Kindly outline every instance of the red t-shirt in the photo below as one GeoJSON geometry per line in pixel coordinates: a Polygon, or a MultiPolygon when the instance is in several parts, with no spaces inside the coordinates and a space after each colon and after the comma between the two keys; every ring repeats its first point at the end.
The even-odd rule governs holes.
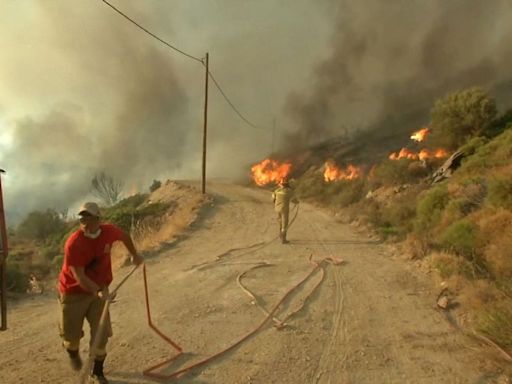
{"type": "Polygon", "coordinates": [[[59,277],[59,291],[62,293],[89,293],[79,285],[69,267],[84,267],[86,275],[97,284],[100,286],[107,286],[112,282],[111,253],[111,249],[114,242],[123,239],[124,232],[116,226],[111,224],[100,224],[101,232],[99,236],[95,239],[88,238],[84,235],[83,231],[79,229],[69,236],[64,247],[64,260],[59,277]]]}

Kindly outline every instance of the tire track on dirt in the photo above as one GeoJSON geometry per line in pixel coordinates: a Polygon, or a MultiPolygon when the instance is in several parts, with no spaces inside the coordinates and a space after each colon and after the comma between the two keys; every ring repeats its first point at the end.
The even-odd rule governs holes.
{"type": "MultiPolygon", "coordinates": [[[[326,384],[339,383],[340,378],[338,373],[339,367],[344,365],[347,357],[346,352],[340,357],[339,350],[346,350],[339,347],[346,342],[346,329],[344,315],[344,292],[340,268],[333,268],[332,275],[334,279],[334,310],[332,314],[332,323],[328,340],[327,345],[322,354],[313,376],[315,384],[328,383],[326,384]]],[[[311,231],[319,241],[319,247],[328,255],[333,255],[332,246],[328,246],[322,241],[321,236],[322,231],[315,220],[311,220],[309,224],[311,231]]]]}

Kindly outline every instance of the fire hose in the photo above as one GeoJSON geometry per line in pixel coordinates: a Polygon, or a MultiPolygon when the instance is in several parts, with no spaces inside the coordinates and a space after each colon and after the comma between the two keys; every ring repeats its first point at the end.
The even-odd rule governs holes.
{"type": "Polygon", "coordinates": [[[108,314],[109,307],[116,295],[121,286],[122,286],[135,271],[139,266],[137,265],[129,272],[106,298],[104,304],[97,331],[95,336],[91,343],[90,351],[89,356],[79,376],[79,384],[85,384],[88,379],[88,376],[91,369],[94,358],[100,342],[105,331],[106,321],[108,314]]]}
{"type": "MultiPolygon", "coordinates": [[[[192,370],[201,366],[205,365],[224,354],[234,349],[259,331],[271,320],[275,322],[278,329],[286,326],[286,321],[301,310],[309,298],[321,284],[325,276],[325,270],[322,265],[325,261],[338,266],[342,261],[331,257],[316,261],[312,259],[313,255],[310,255],[309,260],[313,267],[301,280],[290,288],[274,306],[269,312],[262,305],[258,303],[255,295],[241,283],[242,278],[250,271],[258,268],[272,265],[263,263],[255,266],[244,272],[237,277],[237,281],[239,285],[254,301],[254,303],[267,315],[264,319],[257,327],[240,338],[228,347],[198,362],[192,364],[169,374],[165,374],[154,372],[159,368],[170,363],[179,357],[183,353],[183,349],[175,342],[158,329],[153,323],[151,317],[147,279],[147,274],[145,264],[143,267],[143,274],[148,325],[156,333],[176,350],[176,354],[170,358],[148,368],[143,370],[143,374],[150,377],[158,379],[175,379],[192,370]],[[300,287],[306,283],[318,270],[321,274],[319,279],[303,300],[300,306],[289,314],[282,320],[276,319],[275,314],[284,301],[300,287]]],[[[104,331],[108,309],[113,297],[121,286],[135,270],[136,266],[123,280],[106,299],[97,334],[92,344],[90,357],[82,372],[80,384],[84,384],[91,366],[100,337],[104,331]]]]}
{"type": "MultiPolygon", "coordinates": [[[[143,274],[146,310],[148,324],[151,329],[175,349],[177,352],[174,356],[148,368],[143,370],[143,374],[147,376],[159,379],[174,379],[194,369],[204,365],[233,349],[255,334],[267,324],[270,320],[274,321],[278,329],[284,327],[288,319],[302,309],[306,301],[314,292],[324,279],[325,272],[321,265],[325,261],[330,262],[335,265],[342,263],[332,258],[326,258],[318,262],[313,260],[311,255],[309,260],[313,267],[306,276],[288,290],[275,306],[269,312],[259,303],[254,294],[241,283],[242,278],[249,272],[254,269],[266,266],[271,266],[271,264],[261,263],[238,275],[237,282],[242,289],[246,292],[266,315],[265,319],[254,329],[243,336],[226,348],[198,362],[192,364],[169,374],[161,374],[154,371],[178,358],[183,352],[183,348],[158,329],[152,322],[150,306],[147,274],[145,264],[143,264],[143,274]],[[321,270],[321,276],[319,280],[303,301],[299,308],[293,311],[283,320],[277,319],[274,315],[285,300],[297,289],[313,276],[317,270],[321,270]]],[[[140,266],[135,266],[121,281],[106,298],[104,304],[97,331],[95,337],[92,342],[88,359],[79,376],[79,384],[85,384],[86,383],[100,341],[105,330],[106,322],[110,305],[121,287],[135,271],[140,266]]],[[[289,227],[293,224],[298,214],[298,204],[294,204],[295,212],[294,216],[290,222],[289,227]]],[[[269,243],[278,238],[272,239],[269,243]]]]}
{"type": "MultiPolygon", "coordinates": [[[[263,309],[267,314],[263,321],[255,328],[234,342],[226,348],[204,359],[168,374],[158,373],[154,371],[176,359],[182,353],[182,349],[177,344],[173,342],[155,327],[151,322],[150,309],[147,292],[147,281],[145,271],[144,272],[146,296],[146,302],[148,314],[148,320],[152,329],[168,342],[179,352],[174,356],[166,360],[144,370],[143,374],[150,377],[162,380],[168,380],[177,378],[194,369],[207,364],[224,354],[234,349],[259,331],[272,319],[274,319],[274,315],[282,304],[287,298],[307,281],[320,269],[321,275],[320,279],[315,285],[313,289],[307,296],[302,305],[296,310],[286,317],[284,321],[277,321],[284,325],[285,321],[300,310],[304,306],[305,302],[317,288],[323,280],[326,272],[322,266],[323,262],[329,262],[335,265],[341,264],[342,260],[337,260],[331,257],[318,261],[314,261],[311,254],[309,261],[313,266],[306,276],[288,290],[269,312],[263,309]]],[[[245,291],[253,297],[255,296],[250,291],[244,287],[245,291]]],[[[265,266],[268,264],[260,264],[250,269],[265,266]]],[[[240,285],[241,274],[237,279],[240,285]]]]}

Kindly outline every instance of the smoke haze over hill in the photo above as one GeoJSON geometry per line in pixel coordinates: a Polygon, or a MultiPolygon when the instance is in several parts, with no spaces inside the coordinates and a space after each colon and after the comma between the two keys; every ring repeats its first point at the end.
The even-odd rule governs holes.
{"type": "MultiPolygon", "coordinates": [[[[331,40],[332,50],[328,58],[315,67],[315,84],[309,92],[293,94],[289,99],[287,109],[296,126],[288,138],[288,142],[309,144],[357,128],[378,124],[380,120],[392,116],[395,123],[400,125],[400,115],[409,115],[415,112],[428,123],[428,112],[434,101],[447,93],[476,85],[510,99],[512,92],[510,66],[512,59],[512,47],[508,41],[512,31],[512,3],[506,0],[496,0],[485,2],[475,0],[431,1],[420,2],[395,0],[391,1],[366,0],[337,2],[337,21],[331,40]]],[[[419,127],[410,127],[411,131],[419,127]]]]}
{"type": "MultiPolygon", "coordinates": [[[[272,1],[244,2],[229,0],[206,2],[199,0],[178,1],[112,2],[151,31],[198,58],[209,52],[212,72],[236,107],[259,128],[246,125],[233,111],[210,81],[208,155],[208,176],[240,176],[249,172],[244,166],[259,160],[273,149],[272,121],[277,118],[275,147],[304,146],[374,124],[389,116],[399,126],[400,116],[415,113],[426,121],[432,101],[446,93],[477,84],[510,96],[512,50],[507,40],[512,31],[512,8],[507,0],[494,0],[486,2],[461,0],[420,2],[367,0],[363,1],[272,1]]],[[[123,181],[127,190],[145,191],[154,178],[200,179],[203,113],[204,69],[201,64],[178,54],[136,28],[101,2],[41,1],[0,3],[0,45],[4,52],[0,59],[0,167],[6,169],[4,194],[7,212],[14,221],[33,209],[72,207],[87,195],[94,173],[104,171],[123,181]]]]}
{"type": "MultiPolygon", "coordinates": [[[[0,6],[0,43],[5,53],[0,60],[0,79],[3,85],[0,95],[0,166],[8,171],[3,179],[7,213],[16,220],[32,209],[65,209],[86,198],[94,173],[103,171],[123,181],[127,191],[146,191],[153,179],[164,178],[200,179],[201,168],[205,68],[199,63],[175,52],[137,28],[100,1],[76,4],[65,1],[33,1],[29,2],[3,2],[0,6]]],[[[229,176],[245,174],[238,164],[251,162],[268,152],[272,132],[264,129],[273,119],[292,84],[300,83],[325,45],[328,29],[322,28],[312,35],[302,23],[306,15],[317,24],[326,17],[305,1],[295,1],[293,9],[267,0],[258,3],[185,1],[151,2],[123,1],[115,4],[145,27],[181,49],[200,58],[210,52],[211,71],[226,93],[243,113],[262,128],[256,129],[246,125],[230,108],[210,81],[209,118],[208,176],[229,176]],[[296,59],[291,69],[288,59],[300,42],[310,52],[296,59]]]]}

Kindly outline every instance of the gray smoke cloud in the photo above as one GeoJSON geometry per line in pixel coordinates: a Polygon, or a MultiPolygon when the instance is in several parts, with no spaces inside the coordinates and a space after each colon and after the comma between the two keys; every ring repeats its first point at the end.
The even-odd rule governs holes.
{"type": "MultiPolygon", "coordinates": [[[[91,180],[96,173],[104,171],[122,181],[125,186],[125,195],[131,191],[146,192],[153,179],[171,178],[196,179],[201,178],[201,161],[205,72],[202,65],[173,51],[135,27],[100,1],[81,2],[35,0],[28,2],[4,1],[0,3],[0,76],[0,167],[8,170],[2,179],[9,222],[15,222],[34,209],[72,209],[88,196],[91,180]]],[[[272,0],[249,2],[230,0],[206,2],[201,0],[137,1],[112,1],[113,4],[159,36],[198,58],[210,51],[211,70],[237,108],[259,128],[252,128],[239,119],[210,81],[208,149],[208,177],[247,174],[249,164],[269,152],[272,131],[267,128],[279,112],[289,90],[306,78],[312,65],[325,50],[330,27],[326,20],[325,10],[306,0],[277,3],[272,0]],[[317,27],[313,33],[303,21],[307,18],[317,27]]]]}
{"type": "MultiPolygon", "coordinates": [[[[297,90],[288,99],[286,111],[294,123],[284,141],[295,146],[305,146],[353,130],[376,126],[386,118],[392,118],[395,124],[409,124],[411,120],[428,122],[428,113],[434,101],[447,93],[473,86],[481,86],[502,102],[508,103],[512,94],[510,65],[512,58],[512,46],[509,41],[512,30],[512,3],[507,0],[494,0],[485,2],[476,0],[426,1],[379,0],[347,1],[330,2],[331,10],[337,14],[336,28],[332,36],[332,50],[328,58],[317,65],[314,75],[314,84],[310,90],[297,90]],[[411,114],[416,114],[416,119],[411,119],[411,114]]],[[[410,126],[411,131],[419,127],[410,126]]]]}
{"type": "MultiPolygon", "coordinates": [[[[137,1],[112,2],[153,32],[199,58],[209,51],[212,73],[239,110],[258,128],[248,126],[236,115],[210,81],[207,176],[211,177],[248,175],[250,165],[289,143],[297,147],[375,124],[391,116],[397,130],[403,116],[416,115],[415,121],[427,120],[432,101],[448,92],[477,84],[493,91],[503,103],[512,93],[510,67],[512,52],[508,39],[512,31],[512,5],[508,0],[388,1],[310,0],[241,2],[237,0],[137,1]]],[[[146,191],[153,179],[175,178],[200,179],[201,172],[204,72],[202,65],[170,50],[116,14],[100,1],[80,2],[34,0],[30,2],[0,1],[0,166],[9,172],[2,178],[8,215],[15,221],[33,209],[70,209],[87,196],[93,174],[103,171],[123,180],[127,191],[146,191]]]]}
{"type": "Polygon", "coordinates": [[[44,33],[50,52],[36,47],[41,61],[41,69],[34,63],[23,63],[31,72],[26,75],[34,78],[34,89],[48,93],[41,100],[41,112],[32,111],[12,123],[12,143],[2,156],[2,162],[9,171],[5,178],[15,175],[6,200],[11,214],[16,219],[30,210],[50,208],[64,210],[86,197],[91,188],[91,180],[95,174],[103,171],[125,184],[125,190],[146,190],[152,178],[165,171],[171,172],[179,167],[190,125],[186,114],[189,103],[173,64],[163,51],[150,44],[142,44],[141,36],[135,35],[124,22],[113,28],[109,28],[110,14],[102,22],[94,20],[99,10],[88,6],[80,9],[60,3],[44,2],[37,9],[38,20],[44,33]],[[67,17],[61,17],[64,8],[67,17]],[[59,20],[52,25],[49,20],[59,20]]]}

